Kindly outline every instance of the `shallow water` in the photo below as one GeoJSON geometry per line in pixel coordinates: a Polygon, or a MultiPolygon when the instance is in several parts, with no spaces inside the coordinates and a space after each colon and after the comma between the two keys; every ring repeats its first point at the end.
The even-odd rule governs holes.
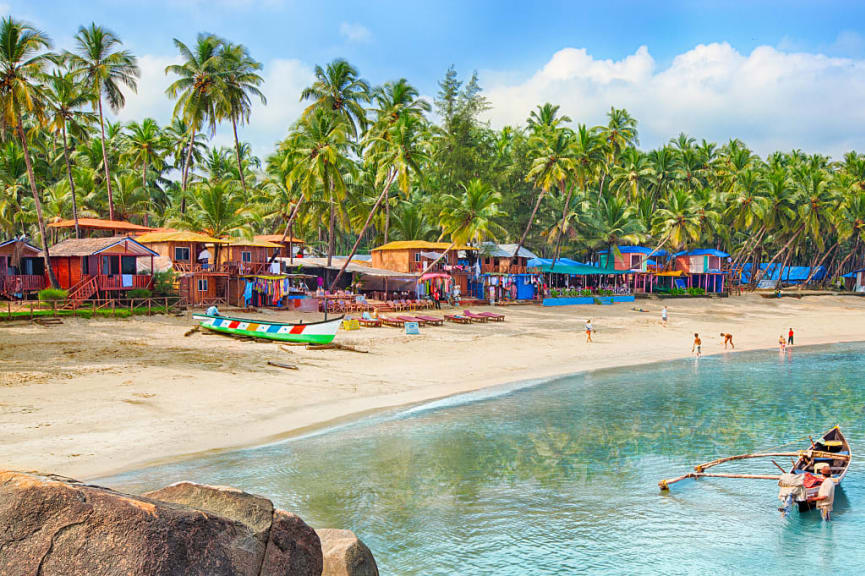
{"type": "MultiPolygon", "coordinates": [[[[834,521],[826,525],[814,512],[779,518],[774,481],[707,479],[677,483],[667,495],[659,493],[657,480],[684,474],[695,464],[719,456],[781,447],[798,450],[806,436],[840,424],[854,448],[865,446],[862,423],[865,412],[865,344],[791,350],[789,354],[753,352],[582,374],[527,388],[471,395],[370,419],[324,433],[272,445],[137,471],[99,481],[124,490],[143,491],[183,479],[212,484],[228,484],[271,497],[279,506],[296,512],[315,527],[350,527],[371,547],[383,574],[412,575],[494,574],[498,575],[607,574],[856,574],[865,572],[865,528],[863,460],[855,460],[836,498],[834,521]]],[[[727,464],[723,471],[776,473],[771,461],[727,464]]],[[[777,459],[787,468],[790,459],[777,459]]]]}

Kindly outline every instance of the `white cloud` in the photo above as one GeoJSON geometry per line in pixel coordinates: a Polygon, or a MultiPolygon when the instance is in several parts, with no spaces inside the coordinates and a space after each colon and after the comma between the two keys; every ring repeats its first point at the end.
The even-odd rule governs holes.
{"type": "Polygon", "coordinates": [[[125,88],[123,90],[126,97],[126,105],[116,114],[114,118],[126,122],[134,120],[140,121],[147,117],[155,118],[160,124],[169,123],[175,100],[170,99],[165,93],[166,88],[177,78],[173,75],[165,75],[165,68],[170,65],[180,63],[180,57],[162,57],[151,55],[144,55],[137,58],[141,74],[138,83],[138,89],[136,94],[125,88]]]}
{"type": "Polygon", "coordinates": [[[339,29],[340,35],[350,42],[359,43],[369,43],[372,39],[372,33],[368,28],[358,23],[341,22],[339,29]]]}
{"type": "Polygon", "coordinates": [[[593,125],[603,123],[610,106],[624,107],[638,120],[642,146],[656,146],[684,131],[690,135],[722,143],[737,136],[762,154],[795,148],[838,155],[854,147],[865,151],[865,109],[860,105],[865,97],[865,60],[829,57],[813,53],[784,51],[764,45],[744,56],[725,42],[698,46],[675,57],[669,67],[659,71],[646,46],[621,60],[598,60],[581,49],[567,48],[558,52],[539,70],[524,80],[510,80],[501,72],[484,72],[481,79],[493,107],[488,114],[494,126],[523,123],[534,106],[548,101],[556,104],[577,122],[593,125]]]}

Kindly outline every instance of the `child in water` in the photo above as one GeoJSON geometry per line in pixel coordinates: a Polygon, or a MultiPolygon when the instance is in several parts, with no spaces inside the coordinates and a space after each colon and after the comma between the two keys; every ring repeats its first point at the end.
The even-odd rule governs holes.
{"type": "Polygon", "coordinates": [[[702,343],[698,333],[694,333],[694,341],[692,347],[692,354],[696,351],[696,355],[698,358],[701,357],[701,345],[702,343]]]}

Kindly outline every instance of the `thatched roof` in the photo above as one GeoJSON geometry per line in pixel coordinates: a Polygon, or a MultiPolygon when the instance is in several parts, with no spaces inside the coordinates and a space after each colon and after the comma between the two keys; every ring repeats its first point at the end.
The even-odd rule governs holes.
{"type": "Polygon", "coordinates": [[[145,256],[158,256],[158,254],[131,238],[122,236],[118,237],[73,239],[73,238],[67,239],[51,247],[50,252],[51,257],[75,257],[95,255],[115,246],[123,244],[130,255],[145,256]]]}
{"type": "MultiPolygon", "coordinates": [[[[120,232],[147,232],[153,230],[153,228],[139,225],[124,221],[102,219],[90,218],[78,218],[78,225],[80,229],[104,230],[120,232]]],[[[75,224],[74,220],[68,219],[51,222],[48,225],[49,228],[74,228],[75,224]]]]}

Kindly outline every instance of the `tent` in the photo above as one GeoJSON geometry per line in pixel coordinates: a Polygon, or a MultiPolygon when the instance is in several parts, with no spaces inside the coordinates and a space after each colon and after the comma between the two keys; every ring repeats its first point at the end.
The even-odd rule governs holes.
{"type": "MultiPolygon", "coordinates": [[[[786,266],[781,277],[782,282],[793,284],[804,282],[808,277],[812,269],[807,266],[786,266]]],[[[770,268],[768,263],[761,263],[759,269],[767,271],[762,278],[764,280],[777,281],[781,270],[781,264],[773,263],[770,268]]],[[[741,279],[742,283],[747,283],[751,281],[751,263],[747,263],[743,265],[741,279]]],[[[826,277],[826,270],[825,266],[818,266],[814,275],[811,281],[820,281],[826,277]]]]}

